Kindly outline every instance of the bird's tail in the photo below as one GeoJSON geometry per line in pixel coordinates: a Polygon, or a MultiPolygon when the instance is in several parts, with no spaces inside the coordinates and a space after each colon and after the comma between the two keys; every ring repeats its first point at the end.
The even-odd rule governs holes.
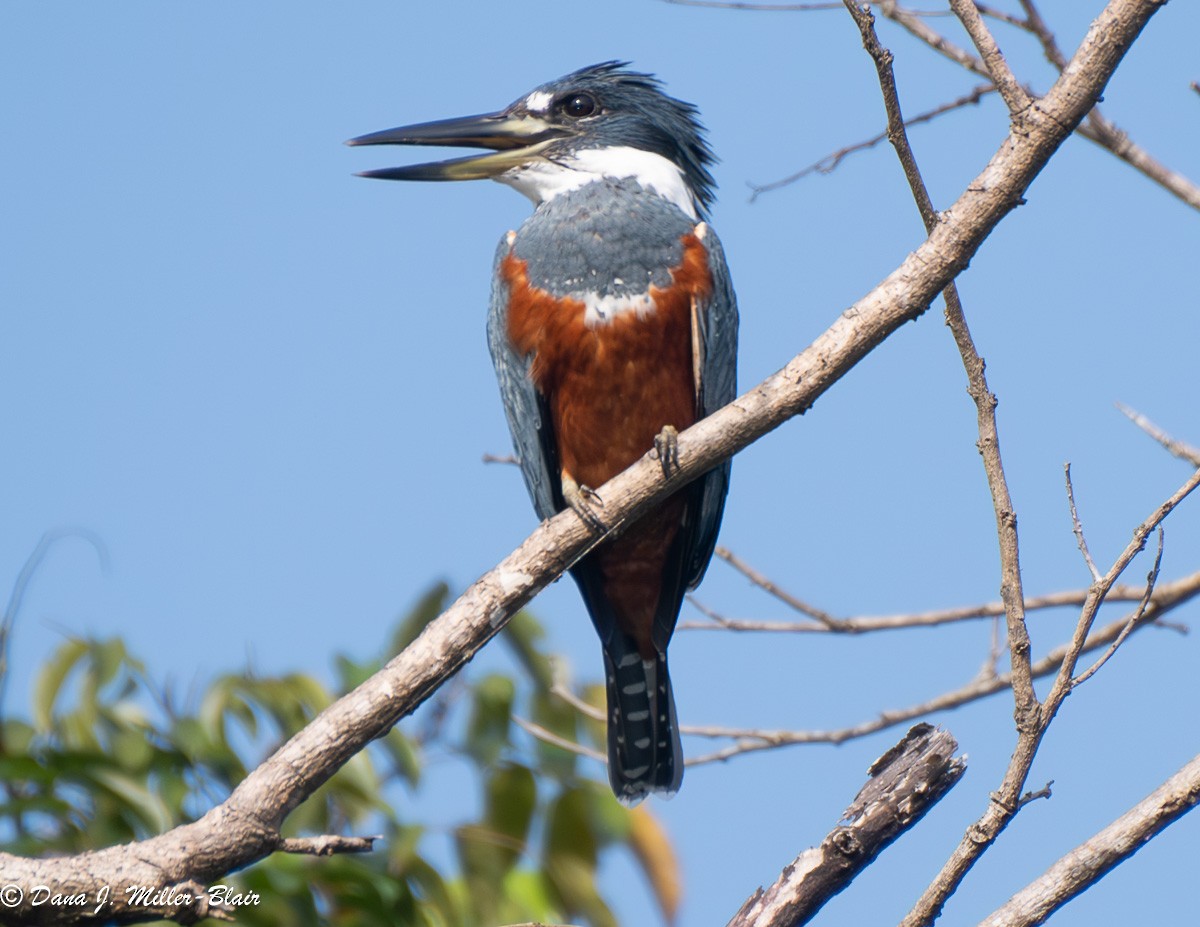
{"type": "Polygon", "coordinates": [[[632,640],[618,633],[610,648],[605,651],[608,717],[608,764],[610,785],[622,804],[635,805],[652,792],[669,798],[679,789],[683,774],[683,757],[672,691],[665,654],[659,652],[654,660],[643,659],[632,640]]]}

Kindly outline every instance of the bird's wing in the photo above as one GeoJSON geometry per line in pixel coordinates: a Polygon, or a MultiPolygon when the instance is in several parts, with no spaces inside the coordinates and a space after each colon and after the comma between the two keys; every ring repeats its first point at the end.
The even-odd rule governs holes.
{"type": "MultiPolygon", "coordinates": [[[[738,318],[738,309],[721,243],[711,228],[705,226],[701,238],[708,252],[712,289],[708,300],[697,307],[694,323],[699,329],[699,337],[694,339],[701,353],[697,367],[700,374],[698,405],[701,416],[707,416],[736,398],[738,318]]],[[[713,552],[722,517],[732,463],[727,460],[700,480],[703,486],[687,564],[687,585],[693,589],[702,579],[713,552]]]]}
{"type": "Polygon", "coordinates": [[[504,409],[524,479],[538,517],[543,520],[550,518],[562,508],[559,468],[548,407],[530,377],[531,356],[519,356],[513,349],[508,337],[507,320],[509,289],[500,272],[501,263],[511,250],[510,236],[506,236],[500,242],[495,261],[491,299],[487,328],[489,348],[496,371],[504,409]]]}

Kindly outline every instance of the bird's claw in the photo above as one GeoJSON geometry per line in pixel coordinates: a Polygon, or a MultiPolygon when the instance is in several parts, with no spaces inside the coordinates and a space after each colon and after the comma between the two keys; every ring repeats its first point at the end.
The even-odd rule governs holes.
{"type": "Polygon", "coordinates": [[[653,452],[654,457],[660,461],[665,479],[669,479],[673,472],[679,471],[678,431],[674,426],[665,425],[661,431],[655,436],[653,452]]]}
{"type": "Polygon", "coordinates": [[[564,500],[572,510],[576,513],[589,529],[596,533],[604,533],[609,529],[601,519],[595,509],[604,505],[603,499],[596,490],[584,484],[580,484],[568,479],[563,480],[563,492],[564,500]]]}

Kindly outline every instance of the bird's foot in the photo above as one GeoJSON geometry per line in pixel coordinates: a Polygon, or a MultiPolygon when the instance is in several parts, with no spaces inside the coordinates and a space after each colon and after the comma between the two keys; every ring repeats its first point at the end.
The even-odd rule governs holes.
{"type": "Polygon", "coordinates": [[[664,478],[668,479],[680,469],[678,447],[678,431],[674,426],[665,425],[661,431],[655,436],[652,454],[661,464],[664,478]]]}
{"type": "Polygon", "coordinates": [[[577,483],[572,479],[564,475],[562,483],[564,501],[576,513],[589,529],[596,533],[603,533],[607,531],[607,527],[595,509],[604,506],[603,500],[597,491],[586,485],[577,483]]]}

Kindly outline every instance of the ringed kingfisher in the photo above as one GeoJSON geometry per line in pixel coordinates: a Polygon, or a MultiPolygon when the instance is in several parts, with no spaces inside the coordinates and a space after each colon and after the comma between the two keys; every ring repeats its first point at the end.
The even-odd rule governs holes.
{"type": "MultiPolygon", "coordinates": [[[[362,176],[395,180],[451,181],[490,178],[515,188],[535,203],[533,215],[501,240],[496,259],[487,334],[506,414],[526,485],[539,518],[545,520],[569,506],[594,527],[602,527],[595,489],[654,449],[670,477],[676,434],[735,398],[738,311],[720,241],[705,221],[716,184],[707,167],[714,161],[694,106],[666,95],[659,79],[612,60],[582,69],[537,87],[499,112],[399,127],[351,139],[349,145],[436,145],[491,149],[490,153],[445,161],[362,172],[362,176]]],[[[616,797],[631,805],[653,792],[673,794],[682,783],[683,761],[666,653],[686,591],[701,581],[714,549],[730,475],[728,460],[695,481],[585,556],[571,571],[601,640],[606,665],[609,780],[616,797]]]]}

